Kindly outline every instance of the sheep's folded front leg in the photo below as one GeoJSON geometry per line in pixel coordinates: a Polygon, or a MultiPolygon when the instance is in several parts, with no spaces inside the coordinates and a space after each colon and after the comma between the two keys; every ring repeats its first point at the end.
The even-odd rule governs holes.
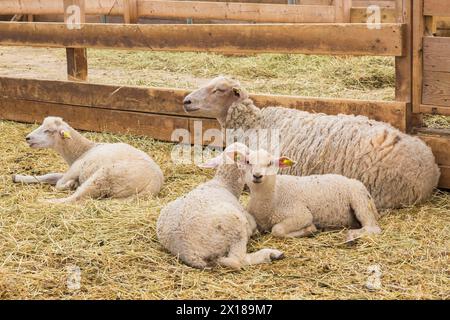
{"type": "Polygon", "coordinates": [[[305,207],[301,207],[294,210],[288,210],[292,213],[286,215],[284,219],[280,222],[274,225],[271,232],[273,236],[278,237],[302,237],[309,236],[318,230],[313,223],[313,217],[310,211],[305,207]]]}
{"type": "Polygon", "coordinates": [[[52,185],[56,185],[57,183],[64,175],[63,173],[51,173],[47,174],[38,176],[24,175],[20,175],[16,174],[12,176],[12,179],[14,183],[23,183],[27,184],[38,183],[43,183],[52,185]]]}

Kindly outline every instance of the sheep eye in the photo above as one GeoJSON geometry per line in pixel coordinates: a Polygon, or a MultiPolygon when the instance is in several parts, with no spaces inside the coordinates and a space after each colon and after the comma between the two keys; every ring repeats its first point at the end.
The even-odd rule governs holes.
{"type": "Polygon", "coordinates": [[[44,130],[45,135],[46,134],[50,134],[52,132],[49,130],[44,130]]]}
{"type": "Polygon", "coordinates": [[[249,165],[250,164],[249,160],[246,160],[246,164],[249,165]]]}
{"type": "Polygon", "coordinates": [[[273,165],[273,161],[270,161],[269,164],[269,166],[272,166],[273,165]]]}
{"type": "Polygon", "coordinates": [[[218,88],[214,90],[213,93],[223,93],[226,91],[223,89],[218,89],[218,88]]]}

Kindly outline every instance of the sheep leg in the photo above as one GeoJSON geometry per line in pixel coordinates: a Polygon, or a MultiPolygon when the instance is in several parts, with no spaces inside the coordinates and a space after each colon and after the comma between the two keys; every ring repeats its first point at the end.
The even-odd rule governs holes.
{"type": "Polygon", "coordinates": [[[302,237],[309,236],[318,230],[313,223],[313,218],[311,212],[306,208],[301,208],[301,214],[298,213],[298,208],[296,214],[287,215],[288,217],[279,223],[274,225],[271,232],[273,236],[285,238],[286,237],[302,237]]]}
{"type": "Polygon", "coordinates": [[[107,177],[105,174],[104,170],[100,169],[101,170],[96,171],[93,175],[77,188],[75,192],[71,195],[69,197],[57,199],[50,199],[45,202],[52,203],[71,203],[80,201],[84,200],[88,198],[92,198],[97,199],[106,196],[108,192],[108,188],[107,177]]]}
{"type": "Polygon", "coordinates": [[[22,175],[14,175],[13,174],[12,179],[14,183],[23,183],[27,184],[38,183],[43,183],[53,185],[54,185],[65,175],[62,173],[50,173],[48,174],[36,176],[22,175]]]}
{"type": "Polygon", "coordinates": [[[378,214],[375,204],[371,196],[365,191],[361,194],[355,194],[354,199],[352,199],[351,206],[353,210],[354,214],[356,218],[359,222],[363,228],[358,229],[348,230],[347,237],[346,241],[349,242],[353,241],[365,235],[374,234],[381,234],[381,229],[378,224],[377,220],[378,214]]]}
{"type": "Polygon", "coordinates": [[[234,269],[239,269],[244,266],[257,264],[270,263],[274,260],[278,260],[284,258],[283,252],[273,249],[262,249],[256,252],[252,253],[247,253],[247,240],[243,240],[231,246],[228,256],[220,258],[217,261],[218,264],[222,266],[227,267],[234,269]]]}

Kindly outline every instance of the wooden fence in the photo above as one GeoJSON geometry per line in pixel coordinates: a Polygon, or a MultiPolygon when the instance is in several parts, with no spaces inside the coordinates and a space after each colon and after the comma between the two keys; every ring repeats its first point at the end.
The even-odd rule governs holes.
{"type": "Polygon", "coordinates": [[[2,0],[0,4],[0,15],[17,14],[32,15],[61,14],[73,3],[80,7],[83,22],[87,14],[123,15],[126,22],[137,22],[138,17],[218,19],[259,22],[255,24],[83,24],[80,29],[68,29],[66,23],[0,22],[0,45],[14,45],[67,48],[68,74],[69,81],[57,81],[0,77],[0,118],[28,122],[41,121],[46,115],[60,115],[80,129],[100,131],[125,132],[147,135],[162,140],[170,140],[173,130],[182,128],[192,131],[195,120],[202,120],[203,130],[218,127],[217,121],[199,113],[194,119],[182,111],[182,100],[188,91],[181,89],[104,85],[88,83],[86,48],[177,51],[200,51],[226,53],[284,53],[395,56],[396,82],[396,101],[391,102],[339,99],[327,99],[274,95],[251,95],[258,106],[280,105],[313,112],[358,114],[389,123],[403,131],[414,132],[431,145],[443,172],[440,186],[450,188],[450,139],[445,130],[438,131],[420,128],[420,113],[449,114],[450,72],[449,64],[450,38],[436,37],[426,31],[434,25],[429,18],[435,14],[444,15],[450,11],[450,6],[433,0],[416,1],[408,0],[381,1],[315,0],[298,0],[296,6],[277,0],[226,1],[210,1],[90,0],[45,0],[35,1],[2,0]],[[377,28],[369,29],[365,23],[352,23],[352,10],[358,6],[365,7],[371,4],[382,5],[384,9],[396,13],[390,17],[392,23],[383,23],[377,28]]]}

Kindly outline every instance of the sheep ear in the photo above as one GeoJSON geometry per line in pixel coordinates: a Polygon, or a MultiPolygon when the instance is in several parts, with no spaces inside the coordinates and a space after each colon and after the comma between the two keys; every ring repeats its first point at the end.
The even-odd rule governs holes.
{"type": "Polygon", "coordinates": [[[240,164],[245,163],[246,159],[246,154],[243,153],[237,150],[227,151],[226,154],[227,158],[231,160],[232,162],[229,163],[235,163],[240,164]]]}
{"type": "Polygon", "coordinates": [[[60,134],[63,139],[70,139],[72,138],[70,132],[66,130],[62,130],[61,129],[60,134]]]}
{"type": "Polygon", "coordinates": [[[278,159],[278,164],[279,168],[284,168],[291,167],[297,163],[291,159],[287,157],[283,156],[278,159]]]}
{"type": "Polygon", "coordinates": [[[221,154],[218,156],[210,159],[204,163],[198,165],[198,167],[202,168],[211,169],[216,168],[222,164],[223,164],[223,154],[221,154]]]}
{"type": "Polygon", "coordinates": [[[233,87],[232,89],[235,96],[240,97],[241,97],[241,89],[237,87],[233,87]]]}

